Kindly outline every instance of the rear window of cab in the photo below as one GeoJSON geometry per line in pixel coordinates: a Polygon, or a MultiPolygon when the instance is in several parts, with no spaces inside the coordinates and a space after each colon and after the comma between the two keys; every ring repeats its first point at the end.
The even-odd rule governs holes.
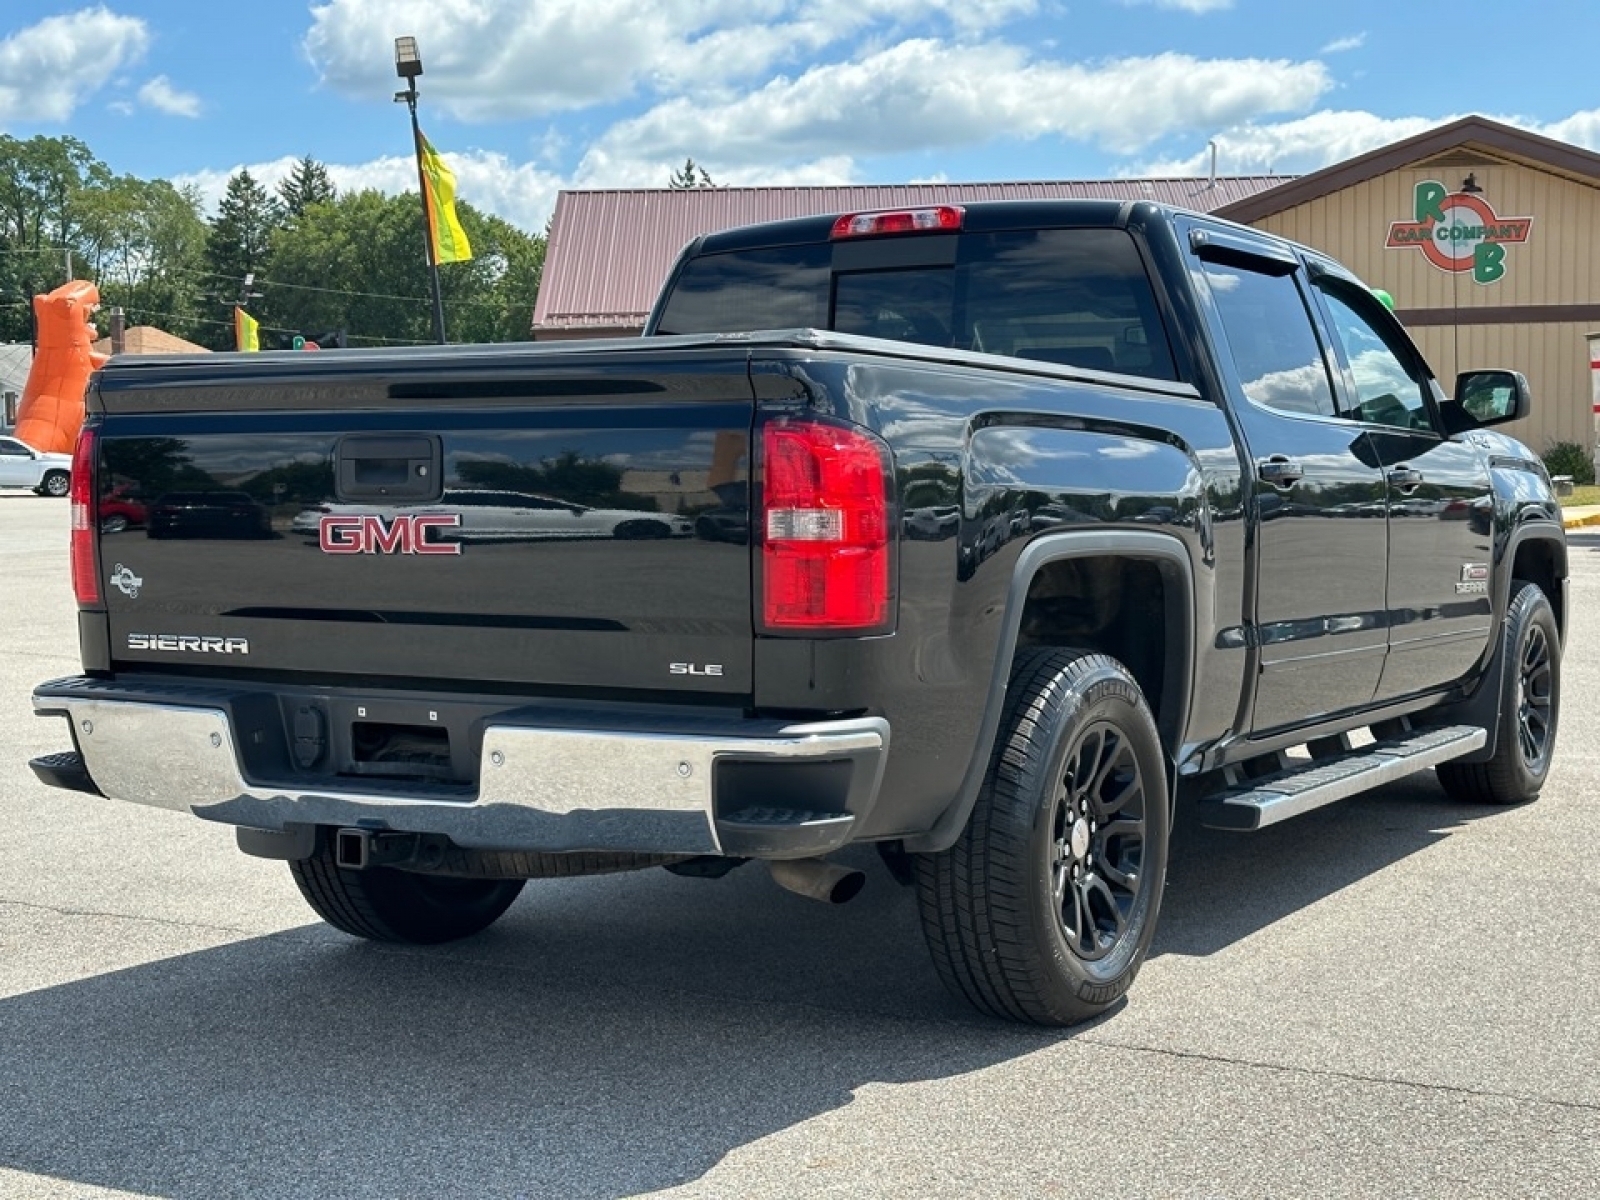
{"type": "Polygon", "coordinates": [[[953,262],[907,263],[879,269],[835,270],[835,248],[831,243],[769,247],[704,255],[689,261],[678,275],[655,330],[660,335],[810,328],[1030,359],[1168,380],[1176,379],[1173,358],[1150,281],[1133,237],[1122,229],[1084,228],[960,234],[953,262]]]}

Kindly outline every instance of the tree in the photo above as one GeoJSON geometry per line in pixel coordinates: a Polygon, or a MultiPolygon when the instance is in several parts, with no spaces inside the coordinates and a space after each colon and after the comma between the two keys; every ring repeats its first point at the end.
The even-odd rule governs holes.
{"type": "Polygon", "coordinates": [[[452,341],[471,342],[525,341],[529,336],[533,309],[541,279],[546,247],[546,237],[530,235],[498,217],[480,212],[458,201],[458,212],[476,254],[470,262],[441,266],[441,287],[446,308],[447,331],[452,341]]]}
{"type": "MultiPolygon", "coordinates": [[[[282,225],[282,210],[275,198],[246,170],[242,169],[230,179],[207,235],[205,255],[208,270],[217,277],[212,284],[219,289],[218,300],[224,304],[238,297],[238,291],[229,296],[230,289],[242,289],[245,277],[250,273],[260,274],[265,265],[273,232],[282,225]]],[[[215,349],[233,349],[233,335],[226,326],[212,326],[205,341],[215,349]]],[[[225,311],[219,306],[215,311],[220,315],[225,311]]]]}
{"type": "Polygon", "coordinates": [[[0,133],[0,237],[14,247],[30,249],[69,247],[81,232],[85,193],[110,183],[110,170],[77,138],[36,136],[24,142],[0,133]]]}
{"type": "Polygon", "coordinates": [[[405,341],[429,341],[431,315],[416,196],[409,203],[368,190],[340,195],[333,201],[307,209],[296,226],[279,230],[273,238],[266,306],[272,325],[292,331],[345,330],[359,346],[358,337],[405,341]]]}
{"type": "Polygon", "coordinates": [[[36,136],[24,141],[0,133],[0,255],[0,340],[29,340],[32,329],[29,299],[33,293],[51,290],[70,276],[80,274],[77,256],[91,195],[110,181],[110,171],[77,138],[36,136]]]}
{"type": "Polygon", "coordinates": [[[715,188],[715,184],[705,169],[690,158],[686,158],[684,166],[669,177],[669,188],[679,190],[702,188],[715,188]]]}
{"type": "MultiPolygon", "coordinates": [[[[353,346],[385,341],[427,342],[432,339],[430,288],[422,240],[420,199],[415,192],[389,198],[374,191],[339,194],[334,200],[307,208],[298,224],[275,233],[263,287],[268,324],[281,329],[315,334],[327,330],[344,329],[353,346]]],[[[448,336],[457,343],[526,339],[543,262],[544,241],[459,201],[456,209],[476,253],[472,260],[439,267],[448,336]]]]}
{"type": "Polygon", "coordinates": [[[165,180],[146,181],[124,175],[93,195],[82,250],[99,285],[103,306],[119,305],[125,309],[129,324],[153,324],[193,341],[205,341],[219,312],[207,294],[217,291],[205,278],[206,227],[197,190],[176,188],[165,180]]]}
{"type": "Polygon", "coordinates": [[[307,155],[299,160],[289,175],[279,182],[276,190],[286,223],[291,224],[299,220],[307,208],[313,204],[328,203],[336,199],[337,191],[329,176],[325,166],[307,155]]]}

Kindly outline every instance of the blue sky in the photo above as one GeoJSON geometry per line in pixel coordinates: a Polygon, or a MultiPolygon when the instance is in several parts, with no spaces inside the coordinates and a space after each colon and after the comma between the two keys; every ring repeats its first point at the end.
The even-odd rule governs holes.
{"type": "Polygon", "coordinates": [[[690,155],[722,185],[1079,178],[1203,172],[1214,139],[1222,172],[1304,172],[1475,111],[1600,151],[1593,3],[1408,5],[1362,1],[1314,5],[1264,0],[494,0],[273,0],[248,5],[187,0],[105,0],[104,4],[9,0],[0,11],[0,130],[15,136],[75,134],[116,171],[195,184],[209,200],[241,164],[272,183],[301,154],[328,162],[340,187],[415,187],[404,106],[394,104],[393,37],[415,35],[426,67],[419,82],[424,129],[456,169],[463,198],[535,231],[542,227],[560,187],[658,187],[690,155]]]}

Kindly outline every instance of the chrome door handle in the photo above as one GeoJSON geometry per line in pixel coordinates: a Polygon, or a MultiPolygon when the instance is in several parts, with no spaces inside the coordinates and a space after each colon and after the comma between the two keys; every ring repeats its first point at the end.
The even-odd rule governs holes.
{"type": "Polygon", "coordinates": [[[1391,469],[1387,475],[1388,483],[1397,490],[1404,492],[1408,492],[1420,486],[1424,481],[1423,473],[1404,464],[1391,469]]]}
{"type": "Polygon", "coordinates": [[[1302,479],[1304,472],[1299,462],[1286,456],[1276,454],[1258,463],[1258,474],[1260,479],[1273,487],[1286,490],[1302,479]]]}

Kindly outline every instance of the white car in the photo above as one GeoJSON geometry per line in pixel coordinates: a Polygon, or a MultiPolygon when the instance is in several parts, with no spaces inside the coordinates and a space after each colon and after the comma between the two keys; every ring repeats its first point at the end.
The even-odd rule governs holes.
{"type": "Polygon", "coordinates": [[[0,436],[0,487],[27,487],[42,495],[61,497],[68,495],[72,455],[36,450],[16,438],[0,436]]]}
{"type": "Polygon", "coordinates": [[[304,509],[292,520],[291,531],[316,536],[323,515],[377,515],[390,520],[397,514],[460,514],[461,529],[440,531],[446,541],[499,541],[547,539],[654,539],[691,536],[694,527],[689,518],[674,514],[632,510],[596,508],[529,493],[484,489],[447,490],[438,503],[385,508],[362,504],[326,503],[304,509]]]}

